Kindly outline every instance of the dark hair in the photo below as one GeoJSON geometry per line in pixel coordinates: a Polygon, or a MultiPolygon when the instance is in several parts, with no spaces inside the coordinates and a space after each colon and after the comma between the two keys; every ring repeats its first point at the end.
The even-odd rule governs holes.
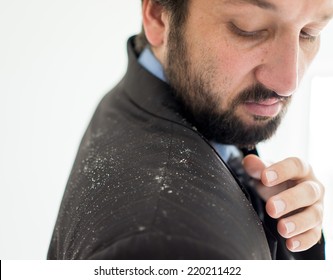
{"type": "MultiPolygon", "coordinates": [[[[153,1],[160,5],[167,10],[170,14],[170,26],[174,28],[178,28],[182,26],[184,23],[186,19],[188,7],[188,4],[189,0],[151,0],[153,1]]],[[[144,49],[147,44],[149,44],[145,35],[144,29],[142,27],[141,33],[138,34],[135,39],[135,49],[137,53],[139,53],[144,49]]]]}

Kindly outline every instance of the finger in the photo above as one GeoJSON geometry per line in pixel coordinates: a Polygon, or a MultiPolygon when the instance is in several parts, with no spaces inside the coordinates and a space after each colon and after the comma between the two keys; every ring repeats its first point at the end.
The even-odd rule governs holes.
{"type": "Polygon", "coordinates": [[[290,180],[309,179],[311,174],[312,174],[311,167],[306,163],[300,159],[295,157],[293,158],[289,158],[274,164],[265,169],[262,174],[262,181],[264,185],[269,186],[274,186],[283,182],[290,180]]]}
{"type": "Polygon", "coordinates": [[[244,168],[248,175],[257,180],[256,189],[261,198],[265,201],[267,201],[270,197],[279,193],[287,188],[289,186],[286,184],[281,184],[281,186],[276,186],[273,188],[269,188],[261,183],[261,180],[262,172],[269,164],[257,156],[253,155],[247,155],[243,160],[243,164],[244,168]]]}
{"type": "Polygon", "coordinates": [[[262,172],[266,167],[266,165],[258,156],[254,155],[247,155],[243,160],[243,164],[244,168],[248,175],[255,179],[260,180],[261,180],[261,176],[262,172]]]}
{"type": "Polygon", "coordinates": [[[306,181],[284,191],[268,199],[266,205],[266,210],[269,215],[273,218],[278,218],[291,212],[311,205],[315,203],[321,199],[323,195],[322,188],[320,184],[314,181],[306,181]]]}
{"type": "Polygon", "coordinates": [[[294,215],[279,220],[277,227],[279,233],[282,237],[286,238],[290,238],[298,235],[308,231],[318,226],[322,226],[323,216],[323,209],[321,204],[315,204],[294,215]]]}
{"type": "Polygon", "coordinates": [[[321,227],[319,226],[299,235],[293,237],[286,240],[286,245],[289,250],[293,252],[299,252],[307,250],[318,243],[321,238],[321,227]]]}

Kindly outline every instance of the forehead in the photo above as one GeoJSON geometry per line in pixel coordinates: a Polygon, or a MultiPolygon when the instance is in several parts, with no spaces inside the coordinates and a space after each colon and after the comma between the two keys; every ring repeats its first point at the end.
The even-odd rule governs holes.
{"type": "Polygon", "coordinates": [[[257,7],[263,10],[267,10],[283,15],[291,14],[289,15],[295,14],[306,17],[308,15],[312,16],[319,20],[324,21],[330,20],[333,16],[333,0],[292,0],[294,1],[286,0],[222,0],[220,2],[227,6],[239,6],[244,5],[257,7]]]}
{"type": "Polygon", "coordinates": [[[299,24],[316,23],[323,25],[326,25],[329,20],[333,17],[333,0],[189,0],[189,9],[190,15],[199,13],[200,14],[205,13],[205,16],[210,16],[214,15],[218,17],[225,14],[233,13],[234,15],[247,13],[247,11],[262,13],[264,12],[274,20],[280,20],[286,23],[293,23],[298,22],[299,24]]]}

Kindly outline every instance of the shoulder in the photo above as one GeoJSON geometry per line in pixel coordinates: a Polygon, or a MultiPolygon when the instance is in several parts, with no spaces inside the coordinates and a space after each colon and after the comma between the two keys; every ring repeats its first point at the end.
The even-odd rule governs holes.
{"type": "Polygon", "coordinates": [[[67,258],[148,258],[192,258],[197,254],[202,258],[230,259],[269,258],[269,252],[261,225],[252,208],[231,174],[210,145],[192,128],[162,117],[152,114],[133,104],[121,90],[115,90],[104,99],[99,106],[82,141],[66,190],[58,219],[57,242],[62,245],[57,249],[67,258]],[[142,255],[142,251],[145,246],[147,253],[142,255]]]}

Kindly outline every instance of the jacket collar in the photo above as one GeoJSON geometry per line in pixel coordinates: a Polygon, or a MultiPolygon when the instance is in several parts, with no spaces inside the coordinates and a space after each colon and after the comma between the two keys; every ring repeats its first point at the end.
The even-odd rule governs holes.
{"type": "Polygon", "coordinates": [[[131,37],[128,41],[127,45],[128,57],[128,67],[122,85],[128,97],[137,105],[149,113],[161,118],[174,122],[187,127],[193,130],[197,130],[188,121],[185,117],[184,109],[180,101],[175,97],[175,93],[169,85],[156,77],[141,66],[138,62],[138,56],[134,50],[134,37],[131,37]]]}

